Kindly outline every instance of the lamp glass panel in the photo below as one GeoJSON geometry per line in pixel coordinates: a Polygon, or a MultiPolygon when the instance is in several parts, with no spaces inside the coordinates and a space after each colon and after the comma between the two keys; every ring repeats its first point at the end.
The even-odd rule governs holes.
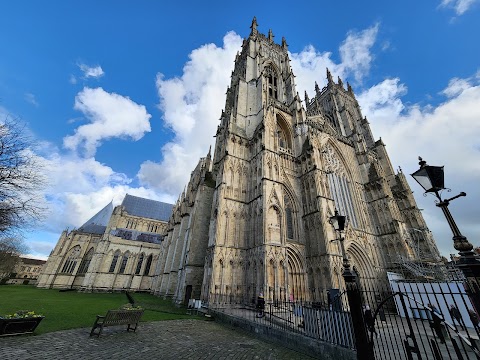
{"type": "Polygon", "coordinates": [[[340,230],[339,229],[338,216],[332,216],[330,219],[330,221],[336,231],[340,230]]]}
{"type": "Polygon", "coordinates": [[[432,183],[429,177],[426,167],[424,167],[411,174],[411,175],[422,187],[427,192],[433,188],[432,183]]]}
{"type": "Polygon", "coordinates": [[[444,189],[444,167],[442,166],[427,166],[427,170],[432,186],[433,189],[438,190],[444,189]]]}

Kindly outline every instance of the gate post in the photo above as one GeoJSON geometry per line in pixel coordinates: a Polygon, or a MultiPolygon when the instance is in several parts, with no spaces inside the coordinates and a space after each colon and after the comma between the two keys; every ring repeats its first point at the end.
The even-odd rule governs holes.
{"type": "Polygon", "coordinates": [[[347,296],[354,330],[357,355],[357,360],[374,360],[373,344],[369,340],[363,314],[363,311],[360,290],[357,283],[356,275],[350,269],[349,264],[344,262],[344,270],[343,275],[345,282],[347,292],[347,296]]]}

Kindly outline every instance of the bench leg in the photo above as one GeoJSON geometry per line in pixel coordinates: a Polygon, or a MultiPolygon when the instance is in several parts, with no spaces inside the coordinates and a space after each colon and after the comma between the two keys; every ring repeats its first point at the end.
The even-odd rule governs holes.
{"type": "Polygon", "coordinates": [[[131,324],[128,324],[127,331],[133,330],[133,332],[137,332],[136,331],[138,324],[137,322],[135,325],[135,327],[131,326],[131,324]]]}
{"type": "Polygon", "coordinates": [[[93,335],[97,335],[98,338],[100,331],[101,333],[101,328],[104,326],[100,326],[96,324],[94,324],[90,333],[90,337],[95,336],[93,335]],[[97,329],[100,328],[99,332],[97,333],[95,330],[97,329]]]}
{"type": "Polygon", "coordinates": [[[94,326],[91,331],[90,333],[90,337],[94,336],[95,334],[98,338],[100,336],[103,330],[103,323],[102,325],[94,326]],[[95,332],[96,329],[99,329],[98,332],[95,332]]]}

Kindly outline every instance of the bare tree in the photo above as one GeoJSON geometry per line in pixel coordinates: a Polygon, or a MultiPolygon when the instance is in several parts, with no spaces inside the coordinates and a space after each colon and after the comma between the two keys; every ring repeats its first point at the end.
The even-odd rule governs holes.
{"type": "Polygon", "coordinates": [[[45,185],[45,176],[42,171],[39,159],[32,150],[32,142],[27,129],[17,121],[7,118],[0,126],[0,238],[16,237],[29,227],[37,223],[42,217],[45,211],[39,192],[45,185]]]}
{"type": "Polygon", "coordinates": [[[0,239],[0,283],[8,279],[13,272],[16,264],[18,263],[20,255],[25,254],[28,250],[28,249],[21,238],[5,237],[0,239]]]}

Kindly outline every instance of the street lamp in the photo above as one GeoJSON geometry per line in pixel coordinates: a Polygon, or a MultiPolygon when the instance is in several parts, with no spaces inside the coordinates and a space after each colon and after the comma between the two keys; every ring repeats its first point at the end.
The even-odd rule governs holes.
{"type": "Polygon", "coordinates": [[[333,225],[337,238],[331,241],[339,240],[340,244],[343,261],[343,271],[342,275],[345,282],[346,291],[355,337],[355,343],[357,351],[357,359],[374,359],[373,344],[370,340],[367,334],[367,329],[365,325],[365,320],[363,315],[362,302],[359,286],[356,281],[356,274],[350,268],[350,263],[345,250],[343,233],[345,229],[346,221],[346,216],[340,215],[336,209],[334,216],[330,217],[329,222],[333,225]]]}
{"type": "Polygon", "coordinates": [[[351,282],[355,280],[355,274],[351,271],[350,267],[350,263],[345,250],[344,243],[344,237],[342,236],[345,229],[346,221],[346,216],[339,214],[337,210],[335,210],[335,215],[330,218],[330,222],[333,226],[336,233],[338,233],[338,238],[332,241],[338,240],[340,242],[340,246],[343,260],[343,271],[342,275],[346,282],[351,282]]]}
{"type": "Polygon", "coordinates": [[[410,175],[422,186],[426,193],[433,193],[439,201],[436,205],[441,208],[453,233],[454,248],[459,251],[461,256],[474,256],[473,249],[473,245],[468,241],[466,237],[462,235],[453,218],[448,208],[450,201],[466,195],[467,193],[463,192],[449,199],[442,200],[439,191],[445,189],[444,184],[444,166],[433,166],[427,165],[425,161],[419,156],[419,161],[420,169],[410,175]]]}
{"type": "Polygon", "coordinates": [[[420,169],[410,175],[422,186],[426,193],[433,193],[438,200],[436,206],[441,208],[452,231],[453,235],[454,248],[459,252],[460,258],[456,266],[462,270],[466,278],[466,289],[478,313],[480,313],[480,261],[473,251],[473,246],[466,237],[462,235],[453,218],[448,208],[450,201],[467,195],[463,192],[449,199],[442,200],[439,192],[444,189],[444,173],[443,166],[430,166],[419,156],[419,160],[420,169]]]}

